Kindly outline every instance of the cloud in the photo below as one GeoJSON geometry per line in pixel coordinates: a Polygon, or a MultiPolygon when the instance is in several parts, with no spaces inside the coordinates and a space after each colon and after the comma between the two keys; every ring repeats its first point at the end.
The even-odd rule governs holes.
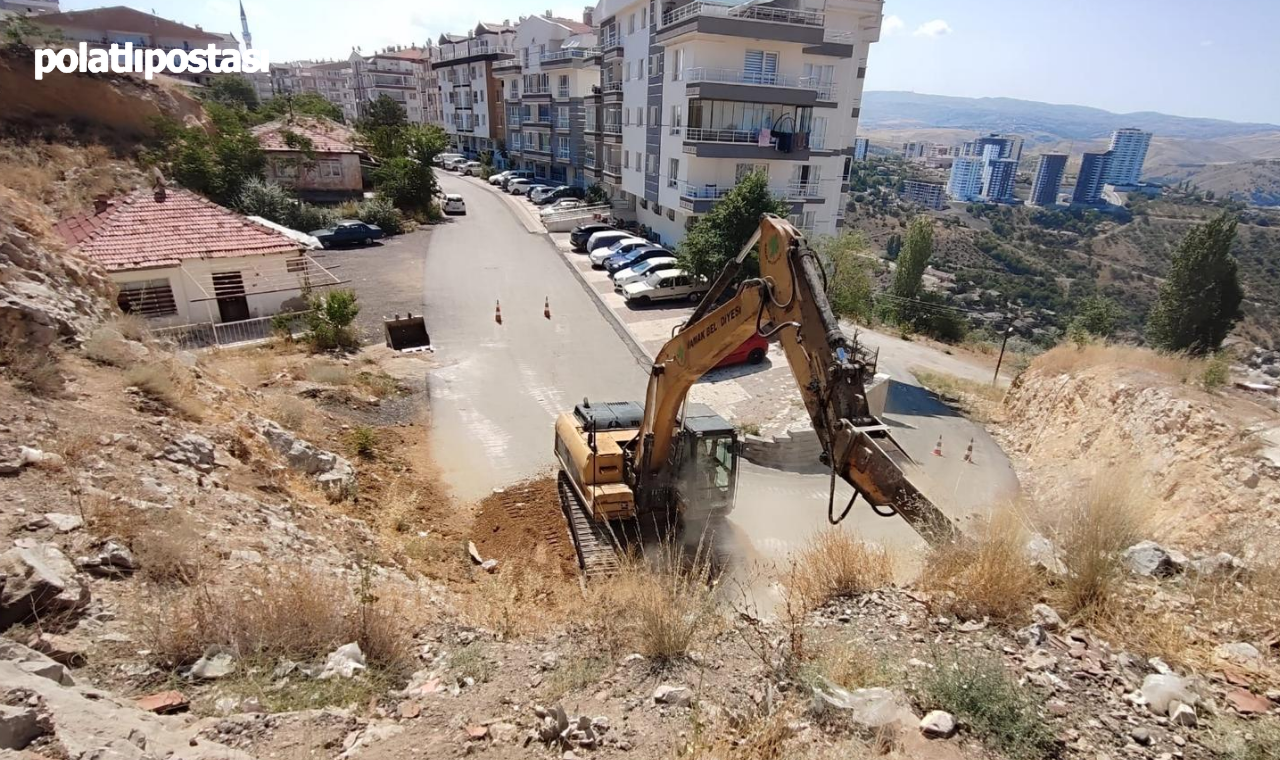
{"type": "Polygon", "coordinates": [[[946,35],[951,33],[952,29],[946,21],[941,19],[935,19],[919,25],[913,33],[914,36],[937,37],[946,35]]]}
{"type": "Polygon", "coordinates": [[[882,24],[882,33],[887,36],[903,29],[905,24],[903,20],[898,15],[891,15],[884,17],[882,24]]]}

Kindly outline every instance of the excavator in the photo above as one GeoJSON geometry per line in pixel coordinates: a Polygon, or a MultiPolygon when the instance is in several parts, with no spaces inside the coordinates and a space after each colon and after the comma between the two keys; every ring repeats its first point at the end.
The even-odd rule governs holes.
{"type": "Polygon", "coordinates": [[[779,341],[822,446],[820,460],[830,471],[828,521],[836,525],[848,515],[860,495],[879,516],[900,515],[931,545],[951,541],[958,535],[950,520],[907,479],[900,464],[911,460],[869,408],[864,385],[873,373],[874,356],[842,332],[829,303],[824,265],[799,231],[779,216],[764,215],[756,232],[718,276],[689,319],[682,324],[654,358],[644,402],[585,402],[556,418],[555,453],[560,465],[558,484],[560,500],[583,574],[588,578],[614,573],[619,567],[619,552],[632,542],[730,513],[734,504],[740,447],[734,427],[703,404],[686,403],[690,386],[755,333],[779,341]],[[841,510],[835,502],[836,477],[849,482],[855,494],[841,510]],[[759,276],[738,281],[750,251],[758,250],[759,276]]]}

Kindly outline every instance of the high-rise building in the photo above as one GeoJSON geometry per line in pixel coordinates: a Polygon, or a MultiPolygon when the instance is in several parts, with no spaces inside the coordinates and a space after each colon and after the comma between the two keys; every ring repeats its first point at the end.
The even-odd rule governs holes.
{"type": "Polygon", "coordinates": [[[986,201],[993,203],[1015,203],[1014,189],[1019,162],[1013,159],[987,158],[984,162],[982,177],[982,195],[986,201]]]}
{"type": "Polygon", "coordinates": [[[918,141],[903,142],[902,151],[905,159],[910,160],[915,160],[925,158],[933,154],[934,144],[930,142],[918,141]]]}
{"type": "Polygon", "coordinates": [[[903,198],[908,201],[935,210],[942,209],[945,204],[945,194],[943,185],[939,183],[926,182],[918,180],[905,180],[904,185],[903,198]]]}
{"type": "Polygon", "coordinates": [[[1106,152],[1085,152],[1082,157],[1082,161],[1072,199],[1073,203],[1090,205],[1099,203],[1108,172],[1112,154],[1110,150],[1106,152]]]}
{"type": "Polygon", "coordinates": [[[666,244],[680,241],[689,225],[712,208],[747,174],[764,173],[774,194],[789,203],[792,222],[807,233],[833,234],[843,224],[848,186],[843,182],[846,157],[852,156],[869,49],[879,39],[881,0],[818,0],[803,7],[791,0],[735,5],[687,0],[653,3],[646,0],[601,0],[594,13],[601,52],[599,92],[588,99],[587,139],[597,167],[588,177],[598,176],[622,212],[631,214],[666,244]]]}
{"type": "Polygon", "coordinates": [[[1105,183],[1120,186],[1134,186],[1140,184],[1142,169],[1153,133],[1133,128],[1124,128],[1113,131],[1108,152],[1112,154],[1105,179],[1105,183]]]}
{"type": "Polygon", "coordinates": [[[1067,154],[1057,153],[1041,154],[1028,203],[1037,206],[1051,206],[1056,204],[1062,179],[1068,159],[1067,154]]]}
{"type": "Polygon", "coordinates": [[[595,161],[594,150],[588,157],[584,141],[588,115],[585,101],[599,81],[601,51],[597,46],[594,28],[585,20],[579,21],[547,15],[523,17],[516,26],[514,44],[517,57],[494,65],[495,74],[502,82],[505,95],[506,145],[513,167],[533,171],[535,178],[559,183],[583,186],[589,185],[585,169],[595,161]]]}
{"type": "Polygon", "coordinates": [[[975,200],[981,197],[983,186],[983,173],[985,162],[981,157],[967,155],[954,158],[947,187],[947,194],[954,200],[967,202],[975,200]]]}
{"type": "Polygon", "coordinates": [[[862,161],[866,160],[869,146],[869,139],[864,137],[859,137],[854,140],[853,160],[858,161],[862,161]]]}
{"type": "Polygon", "coordinates": [[[441,116],[445,131],[449,134],[453,148],[470,156],[498,147],[498,141],[506,138],[504,84],[497,71],[515,60],[515,28],[505,21],[501,24],[480,23],[468,36],[445,34],[439,38],[439,58],[429,64],[439,77],[441,116]]]}
{"type": "Polygon", "coordinates": [[[1023,139],[1016,135],[991,133],[965,144],[965,155],[981,156],[985,154],[986,148],[990,146],[997,146],[999,153],[994,158],[1020,160],[1023,144],[1023,139]]]}

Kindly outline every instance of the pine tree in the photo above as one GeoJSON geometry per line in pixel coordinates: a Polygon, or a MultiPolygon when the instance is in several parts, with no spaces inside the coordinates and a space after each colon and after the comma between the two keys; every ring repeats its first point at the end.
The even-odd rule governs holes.
{"type": "Polygon", "coordinates": [[[1194,227],[1186,236],[1173,258],[1171,267],[1148,319],[1147,336],[1152,345],[1163,350],[1202,354],[1216,351],[1240,317],[1243,291],[1238,279],[1237,264],[1230,251],[1235,238],[1237,221],[1225,213],[1205,224],[1194,227]]]}

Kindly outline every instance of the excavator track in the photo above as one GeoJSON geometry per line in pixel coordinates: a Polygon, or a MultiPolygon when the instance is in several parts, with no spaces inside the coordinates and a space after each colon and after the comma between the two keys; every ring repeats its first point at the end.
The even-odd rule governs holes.
{"type": "Polygon", "coordinates": [[[588,579],[608,576],[617,572],[620,566],[617,545],[608,526],[593,519],[566,474],[562,470],[558,475],[558,490],[561,505],[582,573],[588,579]]]}

